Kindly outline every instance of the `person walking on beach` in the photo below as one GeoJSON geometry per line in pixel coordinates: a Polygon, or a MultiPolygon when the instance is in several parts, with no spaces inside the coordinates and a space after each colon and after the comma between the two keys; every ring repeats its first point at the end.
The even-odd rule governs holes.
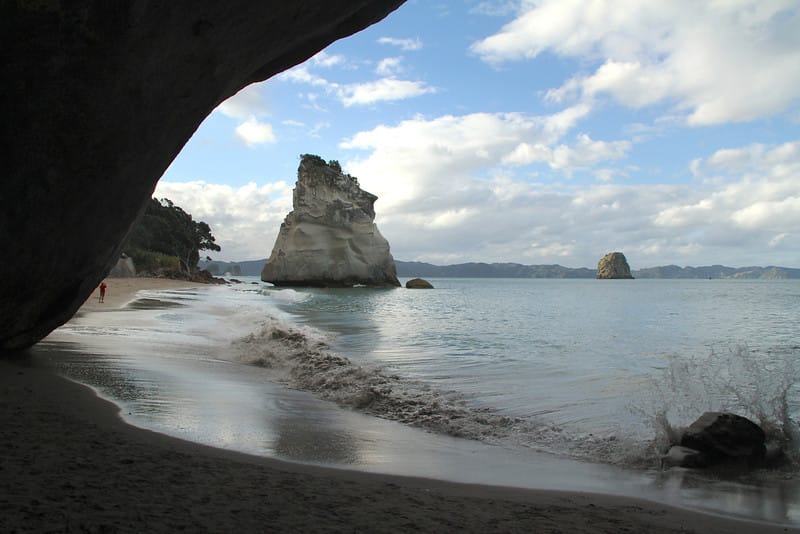
{"type": "Polygon", "coordinates": [[[99,302],[102,303],[104,302],[104,299],[106,291],[107,286],[105,282],[104,281],[100,283],[99,289],[100,293],[99,298],[99,302]]]}

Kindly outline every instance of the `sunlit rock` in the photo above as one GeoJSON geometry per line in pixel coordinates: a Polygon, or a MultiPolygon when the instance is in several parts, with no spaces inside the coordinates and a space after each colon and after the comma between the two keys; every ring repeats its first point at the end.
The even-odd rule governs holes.
{"type": "Polygon", "coordinates": [[[399,286],[394,260],[390,254],[389,245],[374,223],[376,196],[361,189],[356,178],[343,173],[337,163],[326,164],[319,156],[305,155],[300,162],[297,181],[293,197],[293,209],[282,224],[270,257],[262,272],[262,280],[280,286],[348,287],[359,285],[375,287],[399,286]]]}

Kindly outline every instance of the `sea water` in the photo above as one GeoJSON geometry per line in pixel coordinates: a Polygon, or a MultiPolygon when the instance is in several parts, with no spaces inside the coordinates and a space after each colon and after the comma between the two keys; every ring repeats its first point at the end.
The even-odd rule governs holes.
{"type": "Polygon", "coordinates": [[[797,423],[800,413],[797,361],[800,351],[796,322],[800,312],[800,281],[672,280],[432,279],[436,290],[376,289],[280,289],[252,280],[226,287],[145,292],[125,310],[78,316],[41,343],[39,351],[58,350],[55,363],[69,376],[89,384],[120,403],[132,422],[209,444],[298,461],[475,482],[598,491],[664,498],[672,484],[681,487],[676,502],[781,521],[800,521],[800,512],[791,504],[797,500],[797,423]],[[662,472],[658,466],[672,435],[706,410],[731,410],[760,422],[788,451],[788,461],[779,469],[746,474],[662,472]],[[735,495],[736,505],[724,504],[718,495],[735,495]]]}

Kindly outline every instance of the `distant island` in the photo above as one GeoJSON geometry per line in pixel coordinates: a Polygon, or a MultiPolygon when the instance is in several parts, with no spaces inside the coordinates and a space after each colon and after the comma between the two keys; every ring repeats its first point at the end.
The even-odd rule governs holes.
{"type": "MultiPolygon", "coordinates": [[[[565,279],[584,278],[595,278],[597,269],[581,268],[570,268],[555,264],[551,265],[525,265],[514,263],[469,263],[441,266],[420,262],[408,262],[395,260],[398,277],[407,278],[419,277],[424,278],[561,278],[565,279]]],[[[682,267],[674,265],[646,268],[632,271],[632,275],[639,279],[800,279],[800,269],[774,266],[760,267],[743,267],[737,268],[720,265],[693,267],[682,267]]],[[[267,260],[262,259],[238,262],[200,261],[200,268],[205,269],[216,275],[223,275],[229,273],[233,276],[259,276],[267,260]]]]}

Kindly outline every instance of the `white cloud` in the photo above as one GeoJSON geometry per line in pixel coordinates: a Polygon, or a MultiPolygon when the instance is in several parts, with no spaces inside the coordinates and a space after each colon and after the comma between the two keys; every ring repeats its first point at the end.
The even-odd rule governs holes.
{"type": "MultiPolygon", "coordinates": [[[[571,176],[575,170],[588,170],[599,163],[611,160],[616,160],[624,158],[631,147],[631,143],[627,141],[613,141],[609,142],[592,140],[587,134],[579,134],[576,139],[576,143],[571,146],[563,143],[553,147],[540,143],[533,144],[527,143],[521,143],[503,161],[519,165],[529,164],[535,162],[546,162],[554,169],[563,170],[567,176],[571,176]]],[[[608,179],[610,170],[606,169],[603,174],[608,179]]]]}
{"type": "Polygon", "coordinates": [[[389,101],[402,100],[436,92],[435,88],[427,86],[424,82],[400,80],[389,78],[384,78],[379,80],[357,84],[353,84],[341,87],[338,92],[339,98],[345,107],[356,105],[367,105],[382,101],[389,101]]]}
{"type": "Polygon", "coordinates": [[[519,2],[516,0],[491,0],[480,2],[469,10],[472,13],[489,16],[504,16],[512,14],[516,12],[519,6],[519,2]]]}
{"type": "MultiPolygon", "coordinates": [[[[400,71],[401,58],[386,58],[379,63],[376,69],[377,73],[387,75],[380,79],[357,83],[343,84],[331,81],[312,72],[311,68],[316,64],[312,60],[278,75],[275,79],[305,84],[322,89],[327,95],[331,95],[346,107],[361,105],[371,105],[379,102],[403,100],[420,96],[426,94],[435,93],[438,89],[428,86],[424,81],[413,81],[397,79],[390,74],[400,71]]],[[[320,107],[317,102],[319,95],[309,93],[308,98],[316,108],[320,107]]]]}
{"type": "Polygon", "coordinates": [[[376,74],[383,76],[393,76],[402,73],[402,57],[389,57],[381,60],[375,70],[376,74]]]}
{"type": "Polygon", "coordinates": [[[553,168],[591,167],[603,180],[628,172],[628,167],[594,169],[594,164],[624,158],[631,145],[625,141],[597,141],[584,134],[576,136],[573,145],[562,141],[573,122],[521,114],[475,114],[462,116],[422,117],[362,132],[341,144],[342,148],[368,151],[366,156],[346,161],[345,168],[359,178],[365,189],[378,195],[376,206],[378,224],[398,259],[440,262],[495,260],[591,267],[609,250],[623,250],[636,267],[670,264],[725,263],[738,266],[761,263],[753,254],[769,254],[774,263],[797,266],[800,237],[794,229],[800,226],[800,142],[771,147],[751,146],[717,152],[685,165],[694,168],[700,182],[677,185],[619,185],[604,183],[586,186],[564,186],[542,175],[531,178],[505,171],[509,163],[521,163],[520,146],[530,149],[527,159],[539,159],[553,168]],[[704,181],[708,174],[720,177],[718,181],[704,181]]]}
{"type": "Polygon", "coordinates": [[[256,259],[267,257],[271,251],[281,223],[292,207],[292,186],[284,182],[280,182],[259,186],[252,182],[238,188],[225,185],[210,184],[200,181],[181,183],[160,181],[154,194],[158,198],[169,198],[193,216],[195,220],[207,222],[222,250],[211,254],[215,259],[234,260],[256,259]]]}
{"type": "Polygon", "coordinates": [[[256,116],[263,116],[267,114],[268,110],[266,102],[262,94],[262,83],[249,85],[219,105],[215,110],[229,117],[241,120],[256,116]]]}
{"type": "Polygon", "coordinates": [[[545,51],[599,65],[592,74],[575,76],[546,94],[549,100],[559,101],[578,96],[587,100],[606,93],[623,105],[635,108],[661,103],[673,104],[690,125],[704,125],[753,120],[796,108],[800,90],[800,13],[795,0],[739,0],[735,2],[696,2],[692,0],[657,2],[594,0],[525,0],[522,4],[519,16],[495,34],[473,44],[471,50],[488,62],[496,64],[534,58],[545,51]]]}
{"type": "Polygon", "coordinates": [[[275,143],[276,139],[271,124],[259,122],[255,117],[251,117],[236,127],[235,131],[236,137],[248,147],[252,147],[261,144],[275,143]]]}
{"type": "Polygon", "coordinates": [[[404,39],[388,37],[380,37],[377,42],[380,44],[385,44],[399,47],[403,50],[408,51],[414,51],[419,50],[424,46],[419,38],[406,38],[404,39]]]}
{"type": "MultiPolygon", "coordinates": [[[[754,145],[718,151],[695,162],[701,179],[706,173],[721,174],[721,181],[678,185],[637,185],[599,184],[577,187],[516,178],[500,162],[503,154],[515,146],[515,137],[541,135],[541,119],[519,115],[478,114],[462,117],[447,116],[427,121],[421,118],[359,134],[347,144],[369,151],[365,158],[345,162],[345,169],[359,178],[363,188],[380,196],[376,204],[378,227],[390,242],[395,259],[451,263],[470,261],[510,261],[592,267],[609,250],[623,250],[634,268],[668,264],[695,265],[718,263],[739,266],[767,263],[797,267],[800,234],[800,140],[776,146],[754,145]]],[[[214,256],[235,261],[268,256],[282,220],[291,208],[291,185],[284,182],[260,187],[252,183],[239,188],[197,182],[179,183],[160,182],[155,196],[170,198],[196,218],[208,222],[224,251],[214,256]]]]}

